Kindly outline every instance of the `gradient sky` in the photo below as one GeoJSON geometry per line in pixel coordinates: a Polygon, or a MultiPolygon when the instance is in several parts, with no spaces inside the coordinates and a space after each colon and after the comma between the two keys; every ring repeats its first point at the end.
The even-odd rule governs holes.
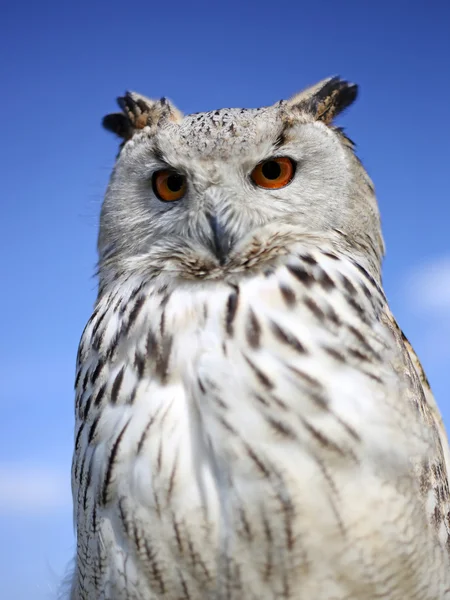
{"type": "Polygon", "coordinates": [[[177,2],[22,1],[5,3],[0,15],[1,154],[3,196],[0,227],[3,261],[0,308],[3,320],[0,350],[1,402],[0,447],[0,532],[1,596],[6,600],[47,600],[56,597],[57,586],[74,551],[69,476],[73,431],[73,385],[74,361],[79,337],[91,310],[95,292],[94,266],[98,211],[119,142],[99,127],[102,115],[115,109],[115,97],[129,88],[153,97],[168,96],[186,113],[228,106],[251,107],[273,103],[326,76],[337,74],[361,84],[359,101],[341,119],[377,186],[387,250],[383,279],[394,313],[423,360],[446,421],[450,427],[449,375],[450,365],[450,199],[449,194],[450,2],[389,1],[255,2],[177,2]]]}

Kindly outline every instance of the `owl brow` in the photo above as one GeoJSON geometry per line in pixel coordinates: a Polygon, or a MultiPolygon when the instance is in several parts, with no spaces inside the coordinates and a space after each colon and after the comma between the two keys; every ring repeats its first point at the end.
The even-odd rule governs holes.
{"type": "Polygon", "coordinates": [[[163,152],[160,147],[156,141],[154,141],[152,151],[155,158],[161,162],[166,163],[165,157],[163,152]]]}
{"type": "Polygon", "coordinates": [[[277,149],[284,145],[287,141],[286,132],[288,125],[284,125],[283,128],[275,141],[274,145],[275,149],[277,149]]]}

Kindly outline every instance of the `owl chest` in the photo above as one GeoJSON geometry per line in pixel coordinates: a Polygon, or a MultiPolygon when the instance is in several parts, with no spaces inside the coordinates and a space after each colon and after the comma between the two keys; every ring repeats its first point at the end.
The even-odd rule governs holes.
{"type": "MultiPolygon", "coordinates": [[[[327,445],[327,436],[315,424],[324,417],[330,430],[348,446],[348,433],[332,422],[319,380],[311,375],[310,365],[318,360],[305,347],[304,339],[312,336],[311,316],[299,302],[297,310],[286,311],[285,293],[278,281],[261,278],[238,290],[229,285],[201,291],[181,290],[168,297],[143,289],[124,298],[120,304],[105,300],[88,327],[80,348],[80,356],[89,351],[79,371],[77,405],[84,429],[80,436],[96,454],[97,482],[104,503],[115,496],[130,494],[157,513],[165,503],[177,509],[192,507],[223,515],[225,497],[228,507],[241,498],[254,505],[284,502],[286,506],[298,497],[298,488],[307,488],[313,480],[320,481],[317,453],[330,462],[349,459],[345,449],[340,452],[335,438],[327,445]]],[[[318,328],[321,337],[329,333],[318,328]]]]}
{"type": "MultiPolygon", "coordinates": [[[[307,595],[291,597],[319,597],[330,590],[317,587],[317,582],[339,580],[340,570],[353,572],[355,589],[363,578],[354,548],[363,547],[365,535],[372,535],[386,555],[397,556],[396,536],[379,536],[383,524],[410,518],[409,509],[393,489],[390,515],[382,509],[389,486],[380,486],[371,470],[362,470],[358,461],[358,437],[342,416],[330,409],[333,398],[314,376],[314,366],[321,362],[319,343],[334,343],[333,330],[311,322],[301,305],[288,315],[277,287],[236,299],[229,287],[215,295],[178,295],[163,303],[160,297],[136,298],[97,327],[95,318],[88,329],[81,356],[90,348],[90,358],[85,358],[79,373],[78,413],[81,424],[74,472],[78,493],[79,522],[95,510],[95,526],[100,533],[107,562],[116,574],[129,567],[131,577],[153,592],[164,589],[168,598],[190,597],[227,597],[281,597],[300,584],[307,595]],[[228,581],[235,591],[214,594],[220,581],[228,581]]],[[[338,396],[346,383],[342,366],[329,362],[326,374],[338,396]]],[[[337,588],[330,597],[364,597],[337,588]]]]}
{"type": "MultiPolygon", "coordinates": [[[[337,529],[339,523],[329,504],[330,485],[311,449],[311,434],[306,431],[298,414],[317,411],[316,401],[305,392],[302,397],[288,373],[289,364],[300,366],[304,358],[297,347],[290,358],[280,349],[262,349],[266,332],[253,318],[251,331],[236,319],[230,335],[226,313],[210,311],[205,316],[204,305],[199,301],[183,312],[169,304],[165,313],[160,309],[141,313],[110,355],[110,365],[104,400],[98,406],[99,426],[96,464],[102,465],[97,477],[98,495],[103,508],[113,507],[118,531],[125,531],[129,543],[136,545],[134,537],[152,542],[162,556],[173,553],[191,560],[192,548],[208,562],[212,556],[237,552],[235,548],[252,549],[256,563],[269,572],[285,562],[284,553],[297,562],[296,540],[310,522],[319,521],[337,529]]],[[[225,310],[230,298],[227,294],[221,301],[225,310]]],[[[206,570],[214,570],[217,566],[212,564],[206,570]]]]}
{"type": "MultiPolygon", "coordinates": [[[[282,429],[286,416],[275,426],[269,426],[269,416],[277,414],[277,406],[261,409],[254,397],[259,388],[248,371],[239,376],[240,354],[229,341],[225,344],[209,332],[205,339],[204,330],[197,328],[180,335],[180,342],[171,345],[166,376],[144,376],[136,386],[132,402],[119,402],[127,396],[128,368],[135,368],[130,361],[125,369],[116,405],[105,407],[104,423],[116,413],[117,421],[106,448],[103,473],[98,480],[103,505],[100,511],[112,525],[111,558],[118,572],[124,568],[117,544],[119,539],[152,590],[164,585],[168,597],[182,597],[185,585],[192,597],[201,597],[207,589],[212,597],[225,573],[235,591],[223,590],[223,597],[252,597],[250,592],[256,585],[262,598],[270,588],[270,598],[280,596],[285,586],[294,586],[301,573],[306,574],[311,557],[304,546],[317,547],[317,540],[309,540],[312,522],[323,524],[323,530],[338,532],[338,524],[329,502],[329,490],[318,468],[298,438],[291,438],[282,429]]],[[[156,364],[145,366],[155,374],[160,367],[156,364]]],[[[321,538],[317,529],[312,537],[321,538]]],[[[155,361],[164,360],[155,353],[155,361]]],[[[129,347],[128,355],[137,350],[129,347]]]]}

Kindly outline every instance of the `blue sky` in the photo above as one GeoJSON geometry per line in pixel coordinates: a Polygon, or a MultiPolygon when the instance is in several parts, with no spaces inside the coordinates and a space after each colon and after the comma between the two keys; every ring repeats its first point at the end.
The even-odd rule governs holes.
{"type": "Polygon", "coordinates": [[[450,403],[447,391],[450,367],[450,204],[448,177],[450,126],[448,107],[450,95],[450,3],[443,1],[394,1],[250,2],[192,2],[148,3],[25,1],[3,7],[0,25],[1,134],[2,196],[0,242],[5,260],[2,265],[0,372],[1,379],[0,470],[0,553],[2,598],[9,600],[47,600],[55,597],[56,587],[73,552],[69,473],[72,439],[73,370],[79,336],[90,313],[95,294],[94,265],[98,213],[118,142],[100,127],[101,116],[115,109],[115,97],[129,88],[153,97],[168,96],[186,113],[228,106],[250,107],[273,103],[328,75],[337,74],[361,84],[359,100],[340,121],[354,140],[377,187],[387,248],[383,279],[394,313],[423,360],[447,423],[450,427],[450,403]]]}

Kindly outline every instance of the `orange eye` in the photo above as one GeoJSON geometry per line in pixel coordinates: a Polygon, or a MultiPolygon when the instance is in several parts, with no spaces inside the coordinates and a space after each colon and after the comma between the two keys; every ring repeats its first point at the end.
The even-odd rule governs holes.
{"type": "Polygon", "coordinates": [[[257,165],[251,173],[251,177],[254,183],[258,186],[267,189],[278,189],[287,185],[293,178],[295,171],[295,164],[290,158],[284,157],[275,157],[262,162],[257,165]]]}
{"type": "Polygon", "coordinates": [[[180,200],[185,195],[187,187],[185,176],[170,170],[166,169],[154,173],[152,182],[154,192],[158,198],[162,201],[168,202],[180,200]]]}

